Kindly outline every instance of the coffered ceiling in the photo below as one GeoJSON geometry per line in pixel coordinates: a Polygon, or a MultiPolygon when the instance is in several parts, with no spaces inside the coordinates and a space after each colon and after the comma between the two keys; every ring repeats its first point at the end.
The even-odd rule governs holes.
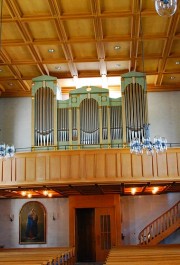
{"type": "Polygon", "coordinates": [[[0,29],[1,35],[0,46],[0,97],[10,97],[31,96],[32,78],[43,75],[57,76],[59,85],[62,90],[63,95],[67,95],[69,91],[76,88],[78,80],[82,82],[86,77],[84,85],[102,85],[102,79],[108,86],[111,93],[120,92],[120,80],[121,74],[131,71],[139,71],[147,73],[147,91],[167,91],[180,90],[180,1],[178,1],[178,10],[171,18],[161,17],[156,13],[153,0],[78,0],[74,1],[70,0],[3,0],[0,29]],[[100,79],[94,81],[95,77],[100,79]]]}

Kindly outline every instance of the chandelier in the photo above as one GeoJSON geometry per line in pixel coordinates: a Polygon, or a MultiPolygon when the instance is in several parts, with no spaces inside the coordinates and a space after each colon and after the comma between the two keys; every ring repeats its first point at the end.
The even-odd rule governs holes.
{"type": "Polygon", "coordinates": [[[0,159],[3,158],[10,158],[14,156],[15,150],[14,145],[10,146],[5,144],[0,144],[0,159]]]}
{"type": "Polygon", "coordinates": [[[155,8],[157,12],[160,16],[165,16],[169,17],[173,15],[176,12],[177,8],[177,0],[155,0],[155,8]]]}
{"type": "Polygon", "coordinates": [[[148,155],[153,155],[155,151],[157,153],[162,153],[166,151],[167,149],[167,139],[164,137],[156,136],[155,135],[153,143],[150,139],[150,135],[149,126],[151,124],[145,124],[144,127],[144,136],[141,143],[140,138],[134,138],[130,143],[130,152],[133,154],[141,155],[144,151],[148,155]]]}

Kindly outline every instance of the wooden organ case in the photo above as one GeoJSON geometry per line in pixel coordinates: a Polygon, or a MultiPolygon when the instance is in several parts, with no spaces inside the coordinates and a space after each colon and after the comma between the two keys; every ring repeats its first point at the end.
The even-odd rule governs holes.
{"type": "Polygon", "coordinates": [[[57,100],[57,81],[55,77],[45,76],[41,76],[33,79],[32,100],[32,147],[46,149],[55,148],[62,149],[93,148],[105,148],[126,146],[134,137],[142,138],[144,134],[144,130],[143,125],[147,123],[147,103],[146,96],[145,75],[141,73],[131,72],[122,76],[122,97],[114,99],[109,97],[109,89],[94,87],[84,87],[74,90],[69,93],[69,99],[65,100],[57,100]]]}

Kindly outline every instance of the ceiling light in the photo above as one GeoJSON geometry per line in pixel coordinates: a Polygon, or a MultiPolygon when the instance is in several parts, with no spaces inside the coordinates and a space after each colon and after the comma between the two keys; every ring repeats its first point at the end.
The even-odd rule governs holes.
{"type": "Polygon", "coordinates": [[[176,65],[179,65],[180,63],[180,61],[176,61],[176,65]]]}
{"type": "Polygon", "coordinates": [[[21,194],[22,196],[26,196],[26,191],[22,191],[21,194]]]}
{"type": "Polygon", "coordinates": [[[173,76],[171,76],[170,79],[173,80],[176,78],[173,76]]]}
{"type": "Polygon", "coordinates": [[[14,156],[15,150],[14,145],[10,146],[5,144],[5,143],[1,144],[0,145],[0,159],[3,158],[10,158],[14,156]]]}
{"type": "Polygon", "coordinates": [[[158,192],[159,188],[158,187],[154,187],[152,191],[153,194],[156,194],[158,192]]]}
{"type": "Polygon", "coordinates": [[[3,72],[2,68],[1,70],[0,68],[0,72],[3,72]]]}
{"type": "Polygon", "coordinates": [[[57,70],[61,70],[61,66],[56,66],[55,69],[57,70]]]}
{"type": "Polygon", "coordinates": [[[27,197],[30,198],[32,197],[32,194],[30,193],[28,193],[27,197]]]}
{"type": "Polygon", "coordinates": [[[177,8],[177,0],[155,0],[155,8],[157,12],[160,16],[165,16],[169,17],[173,15],[176,12],[177,8]]]}
{"type": "Polygon", "coordinates": [[[115,45],[114,48],[114,50],[119,50],[121,47],[119,45],[115,45]]]}
{"type": "Polygon", "coordinates": [[[48,191],[46,190],[44,190],[43,193],[44,196],[47,196],[48,195],[48,191]]]}
{"type": "Polygon", "coordinates": [[[131,193],[133,196],[136,192],[136,188],[132,188],[131,191],[131,193]]]}
{"type": "Polygon", "coordinates": [[[130,152],[133,154],[139,154],[137,155],[143,154],[143,151],[145,151],[147,155],[153,155],[155,150],[156,153],[162,153],[166,151],[167,149],[167,140],[165,137],[155,136],[154,138],[154,142],[152,143],[150,139],[150,135],[149,126],[151,124],[145,124],[144,127],[144,137],[141,143],[139,138],[134,138],[130,143],[130,152]]]}
{"type": "Polygon", "coordinates": [[[50,197],[52,197],[52,193],[48,193],[48,197],[52,198],[50,197]]]}
{"type": "Polygon", "coordinates": [[[51,53],[55,52],[55,50],[53,49],[48,49],[48,52],[51,53]]]}

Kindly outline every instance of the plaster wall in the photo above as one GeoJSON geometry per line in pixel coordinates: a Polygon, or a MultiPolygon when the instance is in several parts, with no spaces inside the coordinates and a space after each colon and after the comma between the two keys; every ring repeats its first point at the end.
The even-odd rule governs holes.
{"type": "Polygon", "coordinates": [[[34,201],[33,200],[41,202],[44,206],[46,210],[46,244],[42,244],[20,245],[19,242],[19,214],[22,207],[25,203],[30,200],[26,199],[6,199],[0,200],[0,245],[6,248],[31,247],[37,247],[41,246],[42,247],[65,246],[69,246],[69,204],[68,199],[62,198],[61,199],[55,198],[54,199],[50,198],[46,199],[32,199],[29,201],[34,201]],[[9,217],[10,215],[14,215],[14,221],[11,222],[9,217]],[[53,220],[53,215],[54,215],[56,220],[53,220]]]}

